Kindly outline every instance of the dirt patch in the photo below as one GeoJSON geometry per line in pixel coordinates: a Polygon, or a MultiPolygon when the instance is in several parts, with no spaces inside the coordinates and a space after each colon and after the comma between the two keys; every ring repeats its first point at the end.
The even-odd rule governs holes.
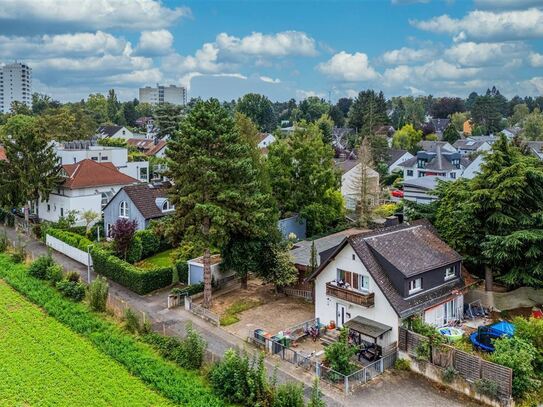
{"type": "Polygon", "coordinates": [[[496,321],[501,319],[505,319],[511,321],[515,317],[519,316],[523,317],[528,318],[532,315],[532,307],[520,307],[517,308],[500,312],[493,311],[491,314],[491,318],[496,321]]]}
{"type": "Polygon", "coordinates": [[[300,298],[287,297],[283,294],[276,294],[272,284],[264,284],[258,279],[253,279],[248,282],[247,290],[238,288],[221,295],[217,295],[213,301],[212,311],[222,317],[228,314],[231,309],[236,308],[237,304],[252,304],[253,306],[234,315],[240,320],[222,328],[244,339],[252,335],[255,329],[260,328],[272,334],[279,332],[297,324],[314,318],[314,306],[300,298]]]}

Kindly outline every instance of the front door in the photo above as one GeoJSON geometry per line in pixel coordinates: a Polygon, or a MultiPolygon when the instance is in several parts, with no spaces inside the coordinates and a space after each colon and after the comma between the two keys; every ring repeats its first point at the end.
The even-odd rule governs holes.
{"type": "Polygon", "coordinates": [[[337,310],[336,315],[336,327],[338,328],[342,328],[345,322],[349,319],[347,315],[347,310],[345,306],[337,302],[336,306],[337,310]]]}

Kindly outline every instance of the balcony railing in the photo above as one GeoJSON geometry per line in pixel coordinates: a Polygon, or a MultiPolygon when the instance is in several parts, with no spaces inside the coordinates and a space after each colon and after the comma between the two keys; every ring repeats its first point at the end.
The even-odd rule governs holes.
{"type": "Polygon", "coordinates": [[[350,302],[359,305],[366,307],[370,307],[374,306],[374,293],[364,293],[351,289],[340,287],[330,282],[326,284],[326,295],[332,296],[336,298],[350,302]]]}

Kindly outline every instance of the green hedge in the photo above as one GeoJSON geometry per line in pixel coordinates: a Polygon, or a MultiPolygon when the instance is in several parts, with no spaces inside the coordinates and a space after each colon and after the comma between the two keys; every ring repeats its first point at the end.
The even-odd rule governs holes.
{"type": "Polygon", "coordinates": [[[28,274],[25,266],[13,264],[6,255],[1,254],[0,259],[0,277],[32,302],[41,307],[51,316],[88,340],[97,348],[126,367],[129,372],[157,391],[177,404],[194,407],[221,407],[226,404],[214,394],[205,381],[198,373],[178,367],[158,356],[153,348],[124,332],[113,323],[106,320],[100,315],[90,311],[86,305],[79,303],[75,303],[65,298],[53,288],[28,274]]]}
{"type": "Polygon", "coordinates": [[[143,230],[139,230],[134,234],[141,240],[142,246],[142,251],[141,258],[145,259],[146,258],[151,256],[158,252],[160,248],[160,238],[151,231],[152,230],[144,229],[143,230]]]}
{"type": "MultiPolygon", "coordinates": [[[[95,272],[104,276],[141,295],[146,294],[157,289],[164,288],[172,283],[172,270],[170,267],[153,269],[141,269],[120,259],[96,245],[91,250],[93,265],[95,272]]],[[[46,233],[70,245],[85,251],[92,242],[84,237],[70,232],[49,228],[46,233]]]]}

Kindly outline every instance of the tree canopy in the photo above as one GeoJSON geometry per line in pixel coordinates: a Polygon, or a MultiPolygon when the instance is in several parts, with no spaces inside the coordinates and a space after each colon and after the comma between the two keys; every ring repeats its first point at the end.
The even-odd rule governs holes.
{"type": "Polygon", "coordinates": [[[422,130],[416,130],[411,124],[407,124],[399,130],[394,133],[392,141],[392,146],[397,149],[404,149],[414,153],[417,151],[418,147],[417,148],[418,143],[422,140],[422,130]]]}
{"type": "Polygon", "coordinates": [[[273,131],[277,126],[277,121],[271,101],[264,95],[253,93],[249,93],[239,99],[236,105],[236,110],[249,118],[256,124],[260,131],[267,132],[273,131]]]}

